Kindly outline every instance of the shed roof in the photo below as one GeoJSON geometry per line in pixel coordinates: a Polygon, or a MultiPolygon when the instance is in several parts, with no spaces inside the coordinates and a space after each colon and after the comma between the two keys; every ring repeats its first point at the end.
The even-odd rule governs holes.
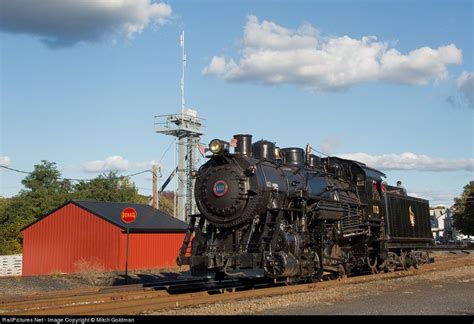
{"type": "MultiPolygon", "coordinates": [[[[131,233],[185,233],[188,227],[187,223],[158,210],[149,205],[141,204],[114,202],[86,201],[74,200],[59,208],[59,209],[71,203],[103,219],[126,231],[127,225],[121,221],[121,214],[124,209],[128,207],[134,208],[137,212],[137,218],[133,223],[128,224],[131,233]]],[[[22,229],[22,231],[55,212],[58,209],[40,218],[35,222],[22,229]]]]}

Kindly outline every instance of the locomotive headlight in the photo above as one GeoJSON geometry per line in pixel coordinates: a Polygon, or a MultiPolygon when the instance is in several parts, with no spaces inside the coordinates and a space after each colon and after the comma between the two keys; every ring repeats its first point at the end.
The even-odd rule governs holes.
{"type": "Polygon", "coordinates": [[[214,154],[221,154],[225,153],[229,151],[229,143],[227,143],[218,139],[215,139],[210,142],[209,147],[210,151],[214,154]]]}

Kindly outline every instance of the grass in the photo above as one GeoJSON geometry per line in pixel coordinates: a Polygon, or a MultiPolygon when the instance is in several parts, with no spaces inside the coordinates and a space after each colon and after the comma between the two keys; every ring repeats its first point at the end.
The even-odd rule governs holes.
{"type": "Polygon", "coordinates": [[[77,273],[76,276],[82,279],[92,286],[108,286],[112,284],[115,277],[115,273],[107,271],[103,264],[100,260],[96,259],[80,259],[74,263],[75,268],[77,273]]]}

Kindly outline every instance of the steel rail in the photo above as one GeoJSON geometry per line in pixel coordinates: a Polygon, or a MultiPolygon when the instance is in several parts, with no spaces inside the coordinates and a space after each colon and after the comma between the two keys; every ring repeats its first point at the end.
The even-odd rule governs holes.
{"type": "Polygon", "coordinates": [[[4,297],[0,298],[0,309],[2,309],[5,305],[15,303],[24,303],[38,301],[54,300],[77,296],[82,297],[89,296],[89,298],[99,295],[106,294],[133,291],[137,291],[153,289],[158,290],[168,289],[169,287],[182,285],[193,284],[198,282],[202,282],[202,279],[181,279],[183,280],[163,281],[141,284],[136,284],[124,286],[99,287],[91,288],[86,288],[53,292],[36,293],[28,296],[4,297]]]}

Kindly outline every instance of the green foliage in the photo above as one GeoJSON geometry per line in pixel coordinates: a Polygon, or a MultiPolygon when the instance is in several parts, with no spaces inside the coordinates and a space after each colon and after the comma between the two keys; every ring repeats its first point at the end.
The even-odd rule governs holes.
{"type": "Polygon", "coordinates": [[[159,201],[159,210],[160,210],[170,215],[174,215],[174,192],[170,191],[165,191],[160,194],[159,201]]]}
{"type": "Polygon", "coordinates": [[[22,228],[62,204],[69,198],[69,191],[72,189],[70,181],[60,179],[60,173],[57,169],[55,163],[43,160],[40,164],[34,166],[34,171],[23,179],[22,184],[26,187],[17,195],[4,201],[0,209],[0,254],[11,254],[21,252],[21,248],[22,238],[20,232],[22,228]]]}
{"type": "Polygon", "coordinates": [[[10,199],[2,198],[0,205],[0,255],[6,255],[19,253],[21,250],[22,238],[19,231],[25,226],[35,220],[35,219],[32,215],[33,206],[29,200],[25,200],[23,204],[23,198],[16,196],[10,199]]]}
{"type": "Polygon", "coordinates": [[[147,198],[138,194],[138,191],[134,184],[130,182],[129,178],[117,176],[116,172],[109,172],[108,174],[99,176],[91,181],[82,181],[74,186],[74,191],[72,195],[73,199],[82,200],[93,200],[102,201],[119,202],[142,203],[147,203],[147,198]]]}
{"type": "Polygon", "coordinates": [[[71,184],[69,180],[60,180],[61,175],[56,167],[56,163],[43,160],[42,159],[41,164],[34,166],[34,171],[29,175],[22,180],[22,184],[27,188],[27,192],[34,192],[47,191],[52,194],[67,194],[71,188],[71,184]]]}
{"type": "Polygon", "coordinates": [[[459,231],[465,235],[474,235],[474,181],[470,181],[465,187],[461,197],[455,198],[455,202],[454,206],[455,212],[453,216],[454,218],[454,225],[459,231]]]}
{"type": "Polygon", "coordinates": [[[34,171],[23,179],[22,184],[26,187],[12,198],[6,198],[0,197],[0,255],[21,253],[22,239],[20,230],[40,217],[46,215],[72,199],[139,203],[148,203],[147,197],[139,195],[136,187],[128,178],[120,177],[113,172],[99,176],[91,181],[82,181],[73,186],[70,181],[61,179],[61,174],[58,170],[55,163],[42,160],[40,164],[34,166],[34,171]]]}
{"type": "Polygon", "coordinates": [[[57,168],[55,163],[42,160],[40,165],[34,165],[34,171],[22,180],[22,184],[27,188],[23,190],[15,197],[22,198],[17,207],[23,208],[21,216],[33,215],[36,217],[44,215],[63,204],[70,199],[70,194],[72,187],[70,181],[61,179],[61,175],[57,168]],[[25,208],[27,208],[31,212],[25,214],[25,208]]]}

